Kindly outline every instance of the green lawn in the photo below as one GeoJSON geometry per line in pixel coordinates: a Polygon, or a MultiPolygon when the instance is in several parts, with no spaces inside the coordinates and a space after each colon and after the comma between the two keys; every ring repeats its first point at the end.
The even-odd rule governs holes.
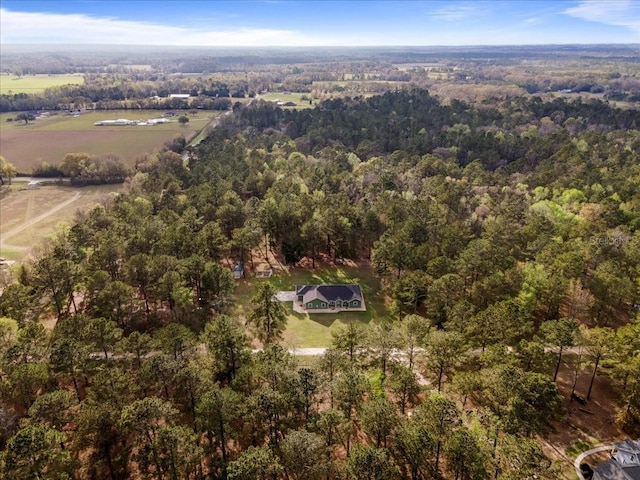
{"type": "Polygon", "coordinates": [[[304,284],[339,283],[359,283],[362,289],[367,312],[353,312],[306,314],[293,312],[291,303],[284,303],[288,314],[283,344],[288,347],[302,348],[309,347],[329,347],[333,339],[331,333],[352,322],[367,324],[372,320],[381,319],[389,315],[381,293],[380,280],[374,274],[370,266],[357,266],[326,267],[314,269],[289,267],[286,271],[276,270],[272,278],[264,280],[252,278],[239,281],[234,297],[235,302],[233,313],[244,319],[248,318],[251,308],[250,300],[259,282],[268,281],[278,290],[293,290],[295,285],[304,284]]]}
{"type": "Polygon", "coordinates": [[[10,249],[0,248],[0,257],[4,258],[11,261],[17,261],[22,260],[25,255],[24,251],[10,249]]]}
{"type": "Polygon", "coordinates": [[[579,440],[567,447],[565,451],[566,455],[571,458],[575,458],[581,453],[597,446],[597,442],[583,440],[579,440]]]}
{"type": "Polygon", "coordinates": [[[13,75],[0,75],[0,94],[36,93],[41,93],[47,88],[55,86],[70,85],[79,85],[84,83],[84,79],[82,75],[77,74],[75,75],[27,75],[20,77],[13,75]]]}

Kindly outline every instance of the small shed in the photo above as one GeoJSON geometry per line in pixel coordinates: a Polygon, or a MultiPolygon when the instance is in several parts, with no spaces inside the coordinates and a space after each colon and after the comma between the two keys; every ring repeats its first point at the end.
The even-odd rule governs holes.
{"type": "Polygon", "coordinates": [[[256,277],[259,278],[270,278],[273,274],[273,269],[269,269],[261,271],[256,271],[256,277]]]}
{"type": "Polygon", "coordinates": [[[242,261],[238,261],[236,265],[233,270],[234,279],[239,279],[244,277],[244,265],[242,261]]]}

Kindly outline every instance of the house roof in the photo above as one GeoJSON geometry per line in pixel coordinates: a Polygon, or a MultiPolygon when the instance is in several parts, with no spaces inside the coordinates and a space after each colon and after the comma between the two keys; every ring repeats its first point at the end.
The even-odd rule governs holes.
{"type": "Polygon", "coordinates": [[[640,439],[636,441],[629,439],[627,439],[622,442],[614,443],[614,447],[619,451],[627,452],[633,454],[640,454],[640,439]]]}
{"type": "Polygon", "coordinates": [[[617,462],[612,459],[598,465],[598,466],[594,468],[594,473],[593,480],[640,480],[640,466],[624,468],[617,462]]]}
{"type": "Polygon", "coordinates": [[[337,284],[333,285],[298,285],[295,290],[297,296],[302,295],[304,303],[317,299],[327,302],[339,300],[343,301],[362,300],[362,293],[359,285],[355,284],[337,284]]]}
{"type": "Polygon", "coordinates": [[[636,441],[628,439],[624,441],[614,444],[615,451],[612,455],[612,459],[602,463],[594,469],[594,480],[640,480],[640,439],[636,441]]]}

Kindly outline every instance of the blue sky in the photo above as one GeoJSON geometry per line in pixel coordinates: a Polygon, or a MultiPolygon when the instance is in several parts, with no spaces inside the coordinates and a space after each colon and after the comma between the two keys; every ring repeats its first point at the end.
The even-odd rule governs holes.
{"type": "Polygon", "coordinates": [[[640,0],[475,0],[457,1],[435,0],[354,0],[317,0],[313,1],[281,0],[229,1],[215,0],[146,0],[60,1],[0,0],[0,44],[30,43],[55,43],[234,46],[361,46],[504,45],[582,43],[640,43],[640,0]]]}

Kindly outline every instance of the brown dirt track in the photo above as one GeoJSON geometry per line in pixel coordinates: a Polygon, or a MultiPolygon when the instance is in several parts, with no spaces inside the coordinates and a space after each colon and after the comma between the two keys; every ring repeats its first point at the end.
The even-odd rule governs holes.
{"type": "Polygon", "coordinates": [[[123,191],[124,185],[107,185],[83,187],[78,189],[66,186],[49,185],[31,189],[27,188],[26,183],[22,185],[16,183],[12,186],[10,191],[0,199],[0,256],[13,260],[20,260],[27,256],[32,249],[38,247],[47,236],[53,234],[64,224],[69,225],[73,222],[78,211],[85,212],[97,205],[103,203],[114,193],[123,191]]]}

